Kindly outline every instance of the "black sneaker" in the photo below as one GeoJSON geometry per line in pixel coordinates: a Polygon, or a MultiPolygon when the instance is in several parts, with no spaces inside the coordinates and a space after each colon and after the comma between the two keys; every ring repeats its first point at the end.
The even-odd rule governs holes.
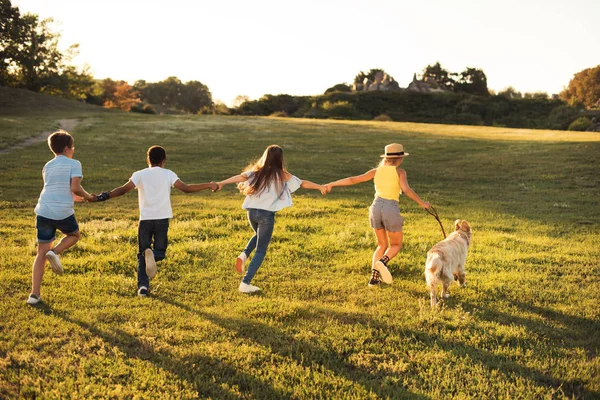
{"type": "Polygon", "coordinates": [[[374,269],[372,269],[372,272],[371,277],[368,284],[369,287],[373,287],[379,285],[381,282],[380,275],[378,271],[374,269]]]}
{"type": "Polygon", "coordinates": [[[148,288],[144,287],[140,287],[137,292],[138,296],[140,296],[144,297],[148,296],[148,288]]]}

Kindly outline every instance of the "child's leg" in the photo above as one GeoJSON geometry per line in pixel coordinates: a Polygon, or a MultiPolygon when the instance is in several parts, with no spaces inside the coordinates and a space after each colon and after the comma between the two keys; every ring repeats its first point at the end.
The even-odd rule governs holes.
{"type": "Polygon", "coordinates": [[[249,257],[256,247],[258,238],[257,234],[258,228],[258,223],[250,219],[250,212],[248,212],[248,216],[249,222],[252,228],[255,233],[253,237],[249,240],[244,250],[243,251],[246,255],[246,257],[249,257]]]}
{"type": "Polygon", "coordinates": [[[53,253],[59,254],[76,244],[80,238],[80,231],[78,230],[74,232],[66,233],[65,235],[54,248],[50,249],[55,252],[53,253]]]}
{"type": "Polygon", "coordinates": [[[152,221],[142,220],[144,221],[139,221],[138,232],[138,247],[139,251],[137,255],[138,263],[138,288],[143,287],[149,288],[149,279],[146,270],[144,251],[145,250],[151,247],[152,238],[153,234],[153,225],[152,221]]]}
{"type": "Polygon", "coordinates": [[[165,219],[161,220],[154,220],[154,227],[153,231],[154,241],[153,251],[156,262],[162,260],[166,257],[166,252],[168,244],[168,239],[169,219],[165,219]]]}
{"type": "Polygon", "coordinates": [[[401,250],[403,237],[403,233],[401,232],[387,232],[390,240],[390,244],[386,251],[385,250],[384,256],[387,256],[390,260],[394,258],[399,252],[401,250]]]}
{"type": "Polygon", "coordinates": [[[253,210],[251,221],[254,221],[257,225],[256,234],[257,238],[256,245],[256,251],[249,265],[246,273],[242,281],[244,283],[249,284],[265,258],[267,249],[271,239],[274,227],[274,219],[275,215],[273,212],[262,210],[253,210]]]}
{"type": "Polygon", "coordinates": [[[71,215],[71,216],[59,221],[56,221],[56,227],[62,232],[66,235],[59,242],[53,249],[54,253],[59,254],[71,247],[77,243],[80,237],[80,233],[78,224],[76,220],[75,215],[71,215]]]}
{"type": "Polygon", "coordinates": [[[35,257],[32,269],[32,287],[31,294],[39,296],[40,292],[41,284],[44,273],[46,261],[46,254],[52,247],[52,242],[48,243],[40,243],[38,244],[36,257],[35,257]]]}
{"type": "Polygon", "coordinates": [[[374,229],[374,232],[377,239],[377,247],[373,254],[372,267],[375,263],[375,262],[381,259],[388,247],[388,238],[385,229],[374,229]]]}

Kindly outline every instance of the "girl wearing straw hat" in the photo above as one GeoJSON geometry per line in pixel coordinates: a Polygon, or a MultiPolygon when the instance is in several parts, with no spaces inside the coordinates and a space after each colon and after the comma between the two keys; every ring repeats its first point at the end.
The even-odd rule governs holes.
{"type": "Polygon", "coordinates": [[[404,152],[402,144],[393,143],[386,146],[379,166],[361,175],[345,178],[325,185],[328,193],[333,187],[342,186],[349,186],[368,181],[373,179],[375,188],[375,198],[369,209],[369,216],[370,224],[374,231],[378,244],[372,259],[372,271],[369,286],[376,286],[382,281],[388,284],[392,283],[392,276],[387,267],[388,262],[395,257],[401,249],[403,236],[402,230],[404,219],[400,214],[399,205],[399,198],[402,192],[422,207],[426,209],[430,207],[429,202],[423,202],[417,194],[412,190],[408,184],[406,172],[399,168],[405,158],[409,153],[404,152]]]}
{"type": "Polygon", "coordinates": [[[244,272],[244,264],[254,249],[256,251],[240,284],[239,291],[243,293],[251,293],[261,290],[259,287],[251,285],[250,283],[264,259],[273,232],[276,212],[292,205],[291,194],[299,188],[313,189],[320,190],[323,194],[327,193],[325,187],[296,177],[288,172],[285,167],[282,148],[276,145],[269,145],[259,160],[251,164],[240,174],[217,183],[219,191],[226,184],[237,183],[239,190],[246,195],[242,208],[247,210],[248,218],[254,234],[236,260],[235,269],[240,274],[244,272]]]}

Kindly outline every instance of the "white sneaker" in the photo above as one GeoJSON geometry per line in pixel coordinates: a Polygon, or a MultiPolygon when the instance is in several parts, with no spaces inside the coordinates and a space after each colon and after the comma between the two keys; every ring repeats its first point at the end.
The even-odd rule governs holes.
{"type": "Polygon", "coordinates": [[[27,300],[27,304],[34,305],[36,305],[43,301],[42,300],[40,296],[32,294],[30,294],[28,299],[27,300]]]}
{"type": "Polygon", "coordinates": [[[252,293],[262,290],[259,287],[244,283],[245,282],[241,282],[239,287],[239,291],[243,293],[252,293]]]}
{"type": "Polygon", "coordinates": [[[388,269],[384,263],[380,261],[377,261],[374,266],[374,269],[378,271],[380,275],[382,281],[387,284],[391,284],[393,280],[392,276],[388,269]]]}
{"type": "Polygon", "coordinates": [[[237,258],[236,260],[235,269],[239,274],[243,274],[244,272],[244,265],[247,259],[247,256],[243,251],[237,258]]]}
{"type": "Polygon", "coordinates": [[[147,297],[148,295],[148,288],[144,286],[143,286],[139,288],[137,294],[142,297],[147,297]]]}
{"type": "Polygon", "coordinates": [[[153,251],[149,248],[144,251],[145,262],[146,264],[146,272],[148,276],[149,279],[153,279],[157,272],[157,267],[153,251]]]}
{"type": "Polygon", "coordinates": [[[49,250],[45,255],[50,264],[52,269],[55,274],[62,275],[63,273],[63,268],[60,261],[59,257],[53,250],[49,250]]]}

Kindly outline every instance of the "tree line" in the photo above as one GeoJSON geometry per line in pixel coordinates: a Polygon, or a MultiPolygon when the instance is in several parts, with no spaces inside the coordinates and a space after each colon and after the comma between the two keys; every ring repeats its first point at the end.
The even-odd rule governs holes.
{"type": "Polygon", "coordinates": [[[78,45],[74,44],[65,51],[60,51],[58,47],[60,34],[53,30],[53,19],[40,20],[36,14],[21,14],[18,8],[13,6],[9,0],[0,0],[0,85],[27,89],[33,91],[123,110],[154,113],[156,107],[184,112],[195,113],[201,112],[210,113],[220,106],[213,103],[209,88],[197,80],[184,82],[173,76],[159,82],[138,81],[132,86],[125,81],[109,79],[97,80],[91,75],[89,67],[77,68],[71,64],[73,59],[78,53],[78,45]]]}
{"type": "MultiPolygon", "coordinates": [[[[348,93],[353,90],[345,83],[335,85],[320,96],[265,95],[260,99],[252,101],[245,96],[238,96],[233,108],[213,102],[211,92],[207,86],[196,80],[184,82],[174,76],[158,82],[137,81],[132,85],[125,81],[109,79],[97,80],[91,75],[89,67],[78,68],[72,65],[72,60],[78,53],[78,44],[72,45],[63,52],[58,49],[60,35],[52,29],[53,19],[40,20],[36,14],[23,14],[7,0],[0,0],[0,85],[28,89],[33,91],[123,110],[150,113],[179,112],[217,114],[268,115],[277,113],[313,118],[386,118],[382,114],[393,120],[408,121],[484,124],[518,127],[568,127],[574,118],[580,120],[579,126],[585,126],[590,119],[589,115],[582,115],[582,108],[600,108],[600,65],[576,73],[568,86],[559,96],[560,100],[552,99],[545,93],[521,93],[510,87],[496,94],[488,89],[486,75],[482,69],[467,67],[461,73],[449,72],[438,62],[423,69],[421,79],[431,78],[448,89],[449,93],[413,94],[393,93],[380,94],[348,93]],[[406,103],[406,99],[414,100],[423,107],[420,111],[406,103]],[[448,114],[440,115],[440,110],[445,110],[448,114]]],[[[361,71],[354,79],[355,83],[361,83],[367,78],[373,82],[376,72],[386,73],[381,69],[372,69],[366,73],[361,71]]]]}

